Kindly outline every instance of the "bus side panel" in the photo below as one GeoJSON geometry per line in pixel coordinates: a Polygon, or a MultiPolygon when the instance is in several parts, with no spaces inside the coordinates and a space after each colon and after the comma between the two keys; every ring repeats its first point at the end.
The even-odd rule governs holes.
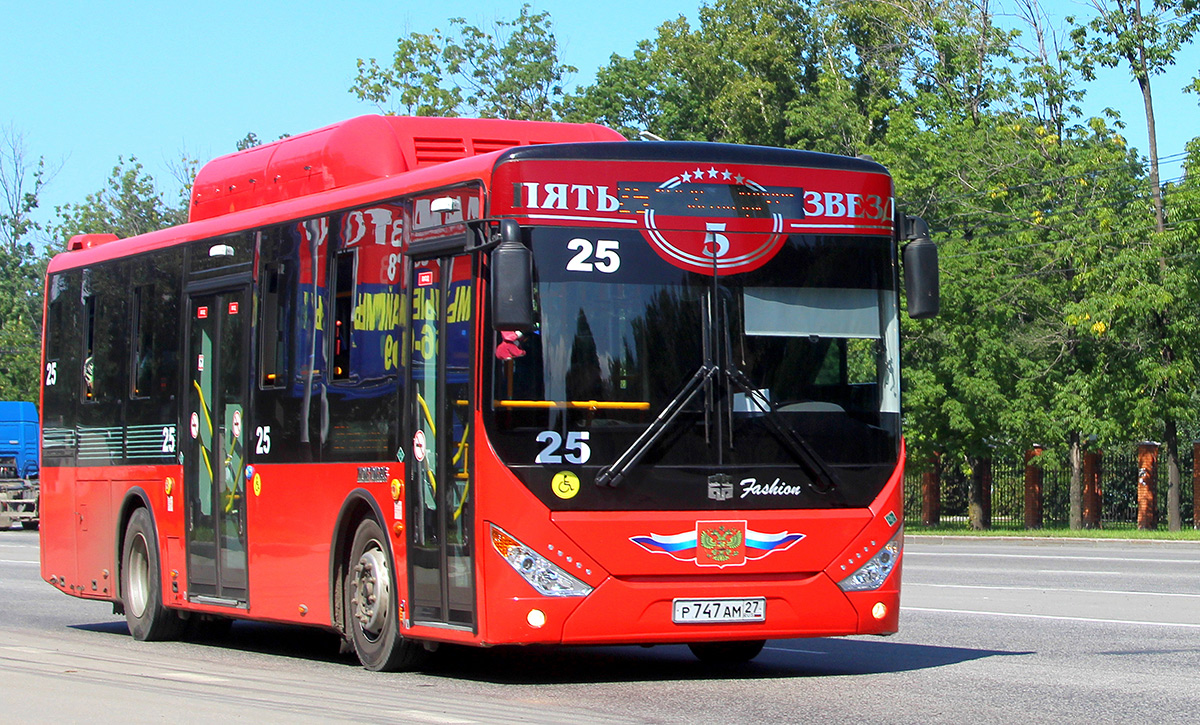
{"type": "Polygon", "coordinates": [[[329,562],[330,544],[341,496],[334,495],[339,466],[305,465],[264,465],[255,466],[253,479],[247,487],[247,543],[250,615],[257,619],[291,622],[304,621],[327,625],[331,620],[329,610],[329,562]],[[301,621],[301,607],[308,612],[301,621]]]}
{"type": "MultiPolygon", "coordinates": [[[[77,578],[75,594],[112,601],[119,598],[121,543],[125,522],[119,518],[135,489],[149,498],[159,546],[163,602],[177,607],[181,602],[178,594],[171,591],[172,579],[186,580],[185,561],[173,561],[167,553],[169,539],[182,537],[184,525],[182,496],[178,484],[180,473],[177,467],[123,466],[70,469],[55,469],[60,472],[68,471],[71,479],[71,501],[70,522],[77,559],[77,578]],[[168,478],[172,486],[172,496],[166,493],[168,478]],[[178,578],[171,575],[172,568],[178,572],[178,578]]],[[[62,531],[55,526],[52,538],[57,538],[62,531]]]]}
{"type": "Polygon", "coordinates": [[[82,596],[108,599],[115,595],[116,589],[114,585],[117,567],[112,506],[113,492],[121,487],[104,477],[110,471],[103,469],[79,469],[75,486],[75,538],[78,560],[78,575],[80,588],[76,591],[82,596]]]}
{"type": "Polygon", "coordinates": [[[65,592],[73,594],[77,581],[74,502],[75,469],[71,467],[43,468],[40,478],[39,526],[41,570],[42,578],[58,587],[65,592]]]}

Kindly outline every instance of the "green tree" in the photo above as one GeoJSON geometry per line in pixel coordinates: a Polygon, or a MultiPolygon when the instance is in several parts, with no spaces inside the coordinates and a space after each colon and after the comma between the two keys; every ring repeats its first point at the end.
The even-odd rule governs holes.
{"type": "MultiPolygon", "coordinates": [[[[1137,378],[1129,368],[1102,302],[1111,296],[1110,275],[1121,268],[1113,259],[1134,245],[1132,216],[1141,203],[1141,165],[1118,133],[1101,118],[1083,122],[1078,112],[1080,55],[1062,49],[1034,3],[1023,11],[1029,36],[991,30],[989,17],[935,14],[912,37],[916,53],[931,58],[905,83],[916,89],[913,100],[892,112],[887,142],[871,151],[895,173],[899,201],[936,224],[943,262],[943,315],[936,322],[906,323],[907,429],[913,453],[923,457],[928,451],[957,452],[973,475],[986,471],[985,459],[999,451],[1015,456],[1035,441],[1072,466],[1072,524],[1078,527],[1082,450],[1092,436],[1105,443],[1128,435],[1114,403],[1137,378]]],[[[972,525],[981,526],[982,477],[974,475],[971,500],[972,525]]]]}
{"type": "MultiPolygon", "coordinates": [[[[670,139],[699,140],[848,151],[830,131],[850,119],[859,124],[854,110],[844,107],[849,93],[838,80],[821,81],[826,72],[840,73],[847,62],[847,44],[833,29],[828,8],[818,0],[722,0],[699,8],[699,27],[693,29],[683,16],[660,25],[654,39],[641,42],[631,58],[614,55],[591,87],[579,89],[568,99],[569,119],[603,122],[631,136],[645,130],[670,139]],[[819,113],[827,113],[819,133],[809,133],[817,124],[804,125],[808,116],[797,115],[802,99],[830,99],[819,113]]],[[[861,134],[847,133],[853,144],[861,134]]]]}
{"type": "Polygon", "coordinates": [[[1165,219],[1159,177],[1159,162],[1152,85],[1152,79],[1174,64],[1176,55],[1200,29],[1200,7],[1196,0],[1152,0],[1149,13],[1144,13],[1141,0],[1090,0],[1098,15],[1085,24],[1074,26],[1072,37],[1084,55],[1083,71],[1087,80],[1095,80],[1095,64],[1110,68],[1126,63],[1141,92],[1148,131],[1149,175],[1157,229],[1161,234],[1165,229],[1165,219]]]}
{"type": "Polygon", "coordinates": [[[558,116],[566,78],[578,69],[560,62],[549,12],[534,13],[526,3],[514,20],[496,20],[488,30],[476,27],[460,17],[450,19],[451,32],[413,33],[399,39],[391,65],[381,65],[375,58],[357,60],[358,73],[350,90],[361,100],[372,102],[386,113],[432,116],[468,115],[508,119],[555,120],[558,116]]]}
{"type": "Polygon", "coordinates": [[[41,193],[53,175],[42,156],[35,163],[30,157],[23,134],[10,125],[0,130],[0,399],[38,401],[40,352],[42,283],[46,260],[39,252],[38,236],[44,229],[34,217],[41,193]]]}
{"type": "Polygon", "coordinates": [[[59,220],[53,230],[56,236],[64,241],[77,234],[111,233],[123,238],[143,234],[187,221],[187,205],[173,206],[167,202],[154,181],[134,156],[127,160],[119,158],[103,189],[87,196],[83,203],[63,205],[57,209],[59,220]]]}
{"type": "Polygon", "coordinates": [[[248,132],[245,137],[237,141],[235,145],[237,151],[243,151],[260,146],[262,142],[254,132],[248,132]]]}
{"type": "Polygon", "coordinates": [[[1146,395],[1139,399],[1149,403],[1135,407],[1143,415],[1161,419],[1167,460],[1169,528],[1174,531],[1181,527],[1180,491],[1181,483],[1178,444],[1179,419],[1191,417],[1190,402],[1200,389],[1188,350],[1193,316],[1179,307],[1189,298],[1177,296],[1189,285],[1190,265],[1171,265],[1168,258],[1177,251],[1173,240],[1166,236],[1167,222],[1160,179],[1152,79],[1173,64],[1175,56],[1200,28],[1200,11],[1196,0],[1153,0],[1149,12],[1143,12],[1142,0],[1091,0],[1098,15],[1084,25],[1075,26],[1072,36],[1085,58],[1083,68],[1086,78],[1094,78],[1094,64],[1112,68],[1125,63],[1141,92],[1148,133],[1149,191],[1156,236],[1149,244],[1137,249],[1128,269],[1132,283],[1156,294],[1139,294],[1137,302],[1121,308],[1131,310],[1140,308],[1146,319],[1146,343],[1152,350],[1138,360],[1142,372],[1146,377],[1146,395]],[[1140,263],[1147,247],[1160,247],[1156,270],[1150,270],[1140,263]]]}

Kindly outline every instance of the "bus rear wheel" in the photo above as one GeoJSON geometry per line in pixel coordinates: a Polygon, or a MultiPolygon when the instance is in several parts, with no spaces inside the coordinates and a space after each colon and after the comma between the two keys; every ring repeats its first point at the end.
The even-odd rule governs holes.
{"type": "Polygon", "coordinates": [[[121,584],[121,597],[130,633],[136,639],[142,641],[157,641],[177,639],[182,633],[185,623],[178,613],[164,606],[162,602],[161,571],[157,541],[151,517],[145,508],[140,508],[133,513],[128,523],[122,549],[121,584]]]}
{"type": "Polygon", "coordinates": [[[347,634],[362,665],[371,671],[396,671],[416,668],[425,661],[428,654],[421,643],[402,637],[399,632],[394,570],[383,530],[374,519],[365,519],[358,526],[351,546],[344,589],[347,634]]]}
{"type": "Polygon", "coordinates": [[[703,662],[714,664],[740,664],[750,661],[760,654],[765,645],[765,640],[752,640],[748,641],[727,641],[692,643],[688,645],[694,655],[703,662]]]}

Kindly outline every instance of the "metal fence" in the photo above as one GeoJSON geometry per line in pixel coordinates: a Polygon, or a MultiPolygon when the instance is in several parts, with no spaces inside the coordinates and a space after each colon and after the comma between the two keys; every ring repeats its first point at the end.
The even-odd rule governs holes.
{"type": "MultiPolygon", "coordinates": [[[[1106,452],[1102,455],[1099,476],[1101,523],[1102,528],[1136,528],[1138,519],[1138,495],[1139,464],[1136,452],[1106,452]]],[[[997,529],[1023,529],[1025,524],[1025,464],[1024,460],[994,459],[992,463],[991,526],[997,529]]],[[[964,466],[951,465],[948,461],[943,467],[940,478],[940,521],[944,526],[968,525],[968,505],[970,477],[964,466]]],[[[1070,470],[1056,466],[1042,470],[1043,527],[1064,527],[1068,526],[1070,470]]],[[[1194,526],[1193,450],[1180,450],[1181,480],[1180,491],[1182,524],[1186,527],[1194,526]]],[[[921,522],[923,501],[922,478],[923,470],[911,459],[905,477],[905,517],[910,522],[921,522]]],[[[1160,450],[1156,475],[1156,503],[1159,528],[1167,528],[1168,480],[1165,454],[1160,450]]]]}

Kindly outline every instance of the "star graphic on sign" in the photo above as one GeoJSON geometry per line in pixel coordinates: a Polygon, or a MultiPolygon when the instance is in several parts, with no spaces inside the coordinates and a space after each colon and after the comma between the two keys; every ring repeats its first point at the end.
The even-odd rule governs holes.
{"type": "Polygon", "coordinates": [[[739,175],[735,176],[734,179],[736,183],[740,185],[744,183],[745,179],[745,177],[744,177],[739,174],[739,175]]]}
{"type": "Polygon", "coordinates": [[[730,180],[731,176],[731,172],[728,170],[724,170],[723,174],[722,175],[723,180],[727,180],[726,181],[730,180]]]}
{"type": "Polygon", "coordinates": [[[714,178],[717,176],[718,172],[715,168],[716,167],[711,167],[708,171],[708,177],[710,178],[714,178]]]}
{"type": "Polygon", "coordinates": [[[683,172],[685,173],[681,176],[682,181],[686,183],[690,181],[692,177],[690,173],[687,172],[683,172]]]}
{"type": "Polygon", "coordinates": [[[702,177],[704,172],[699,168],[697,168],[694,172],[693,176],[696,178],[700,178],[702,177]]]}

